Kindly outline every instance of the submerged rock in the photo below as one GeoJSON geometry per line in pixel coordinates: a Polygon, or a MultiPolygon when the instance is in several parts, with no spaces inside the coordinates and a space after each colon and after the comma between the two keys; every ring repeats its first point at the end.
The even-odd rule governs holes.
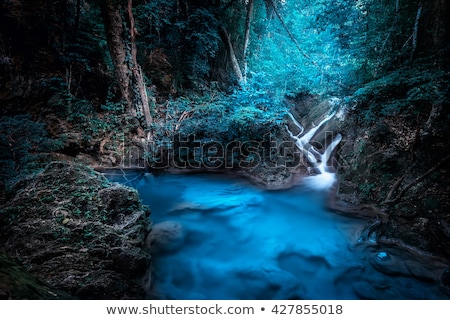
{"type": "Polygon", "coordinates": [[[352,287],[355,292],[360,298],[365,299],[372,299],[376,300],[385,299],[399,299],[400,295],[398,291],[394,288],[389,287],[383,283],[380,285],[377,283],[371,283],[363,281],[360,281],[352,283],[352,287]]]}
{"type": "Polygon", "coordinates": [[[280,269],[271,267],[268,267],[260,269],[249,266],[249,268],[233,270],[235,277],[241,282],[242,288],[238,292],[240,299],[269,299],[273,300],[282,299],[304,299],[305,290],[299,281],[290,273],[280,269]]]}
{"type": "Polygon", "coordinates": [[[151,249],[151,253],[161,252],[165,252],[172,251],[178,249],[181,245],[184,238],[184,234],[182,226],[179,222],[173,221],[165,221],[154,225],[150,233],[147,238],[147,244],[151,249]]]}

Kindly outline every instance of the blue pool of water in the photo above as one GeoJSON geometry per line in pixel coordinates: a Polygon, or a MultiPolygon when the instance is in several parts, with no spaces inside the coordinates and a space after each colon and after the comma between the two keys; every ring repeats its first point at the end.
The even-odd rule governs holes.
{"type": "Polygon", "coordinates": [[[324,208],[325,192],[319,192],[300,186],[286,190],[268,191],[256,188],[243,179],[222,175],[207,174],[193,175],[163,175],[139,174],[123,176],[111,174],[108,179],[137,188],[144,204],[150,207],[155,237],[152,250],[152,294],[164,299],[359,299],[363,298],[380,299],[441,299],[446,297],[433,282],[403,275],[391,275],[378,272],[370,263],[367,252],[355,244],[359,233],[366,221],[340,216],[324,208]]]}

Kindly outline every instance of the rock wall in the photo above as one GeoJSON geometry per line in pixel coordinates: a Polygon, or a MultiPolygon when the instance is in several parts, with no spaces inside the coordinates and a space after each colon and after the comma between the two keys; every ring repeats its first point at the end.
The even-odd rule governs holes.
{"type": "Polygon", "coordinates": [[[442,108],[438,115],[434,115],[432,103],[425,102],[422,110],[412,105],[392,115],[379,117],[374,121],[362,121],[365,110],[349,110],[340,129],[344,136],[344,142],[340,147],[338,154],[340,158],[338,173],[339,178],[338,199],[350,206],[366,205],[377,207],[381,213],[382,222],[377,229],[378,236],[398,239],[403,243],[442,257],[450,258],[450,219],[449,212],[450,206],[449,187],[450,175],[448,168],[450,161],[448,150],[448,129],[450,129],[448,107],[442,108]],[[435,123],[430,127],[429,121],[435,123]]]}

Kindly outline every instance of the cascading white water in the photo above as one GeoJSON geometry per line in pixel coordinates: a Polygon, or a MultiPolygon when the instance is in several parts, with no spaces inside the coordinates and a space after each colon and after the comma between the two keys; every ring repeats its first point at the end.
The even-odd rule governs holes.
{"type": "Polygon", "coordinates": [[[295,118],[291,113],[288,113],[289,116],[300,131],[297,135],[294,135],[286,125],[286,128],[291,137],[295,140],[295,144],[308,160],[308,161],[312,166],[316,170],[317,174],[304,179],[304,182],[310,187],[314,189],[327,189],[331,187],[337,179],[334,173],[327,170],[327,164],[333,151],[342,140],[342,135],[338,134],[335,136],[331,144],[327,147],[323,153],[320,153],[310,142],[320,128],[336,114],[334,113],[329,115],[316,126],[314,126],[307,132],[303,136],[299,137],[304,131],[304,128],[295,118]]]}
{"type": "Polygon", "coordinates": [[[327,164],[330,157],[333,151],[340,142],[342,140],[342,136],[339,134],[337,134],[330,145],[326,148],[325,152],[321,156],[321,161],[316,168],[319,172],[319,174],[312,176],[306,177],[304,180],[305,184],[311,188],[321,190],[330,188],[334,184],[336,180],[336,176],[334,172],[327,171],[327,164]]]}

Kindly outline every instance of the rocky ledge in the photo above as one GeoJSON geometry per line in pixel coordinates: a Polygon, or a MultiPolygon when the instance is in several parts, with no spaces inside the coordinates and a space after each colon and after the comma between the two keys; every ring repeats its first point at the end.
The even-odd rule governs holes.
{"type": "MultiPolygon", "coordinates": [[[[144,283],[148,282],[148,274],[150,259],[149,251],[145,243],[149,230],[149,210],[141,204],[138,194],[135,190],[107,181],[102,175],[82,165],[71,162],[52,162],[41,173],[19,180],[11,189],[0,209],[0,250],[24,266],[30,274],[51,287],[79,299],[145,299],[144,283]]],[[[18,297],[9,289],[15,286],[4,287],[2,280],[1,289],[5,298],[52,298],[52,295],[43,296],[35,295],[18,297]]]]}

